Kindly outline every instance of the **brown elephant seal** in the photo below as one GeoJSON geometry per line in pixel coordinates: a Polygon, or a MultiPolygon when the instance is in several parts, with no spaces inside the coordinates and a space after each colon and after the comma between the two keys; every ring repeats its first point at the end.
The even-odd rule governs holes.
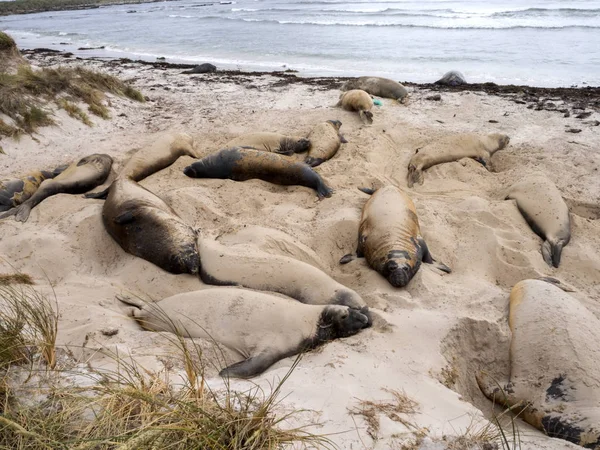
{"type": "Polygon", "coordinates": [[[373,105],[373,101],[370,95],[363,90],[355,89],[340,94],[340,98],[336,106],[340,106],[345,110],[358,112],[359,116],[365,123],[370,124],[373,122],[373,115],[371,111],[373,105]]]}
{"type": "Polygon", "coordinates": [[[455,71],[449,71],[443,75],[443,77],[433,83],[437,85],[451,86],[455,86],[464,85],[468,84],[461,72],[455,71]]]}
{"type": "Polygon", "coordinates": [[[390,98],[398,101],[403,104],[408,98],[408,91],[403,85],[393,80],[387,78],[370,76],[365,76],[347,81],[341,88],[342,91],[347,91],[355,89],[359,89],[365,91],[369,94],[384,98],[390,98]]]}
{"type": "Polygon", "coordinates": [[[120,299],[125,303],[135,306],[131,313],[144,329],[152,331],[168,331],[185,337],[209,339],[238,352],[243,360],[221,370],[220,375],[224,377],[249,378],[260,374],[281,359],[312,349],[329,341],[354,335],[367,326],[368,320],[360,311],[339,305],[308,305],[270,294],[237,288],[220,287],[175,295],[153,304],[120,299]]]}
{"type": "Polygon", "coordinates": [[[255,149],[291,156],[295,153],[302,153],[307,151],[311,148],[311,143],[309,139],[302,137],[287,136],[282,134],[269,132],[257,132],[242,135],[228,142],[225,147],[227,148],[236,147],[251,147],[255,149]]]}
{"type": "Polygon", "coordinates": [[[224,149],[209,155],[184,168],[184,174],[193,178],[208,178],[231,179],[237,181],[245,181],[251,179],[259,179],[281,185],[299,185],[308,187],[316,190],[319,198],[330,197],[333,191],[325,183],[319,174],[306,164],[294,161],[281,155],[247,148],[235,147],[224,149]]]}
{"type": "Polygon", "coordinates": [[[44,180],[54,178],[64,171],[69,165],[64,165],[56,168],[54,171],[47,171],[45,170],[32,172],[20,178],[12,179],[0,180],[0,212],[7,211],[20,205],[32,196],[37,190],[44,180]]]}
{"type": "Polygon", "coordinates": [[[463,133],[444,137],[432,142],[417,150],[410,160],[408,167],[407,181],[408,187],[412,187],[415,182],[423,185],[423,171],[435,165],[459,160],[463,158],[471,158],[476,160],[489,170],[489,166],[491,157],[496,151],[501,150],[507,146],[510,140],[506,134],[494,133],[483,136],[467,133],[463,133]]]}
{"type": "Polygon", "coordinates": [[[198,274],[200,265],[200,259],[197,249],[197,233],[181,219],[169,205],[157,196],[137,183],[127,178],[118,178],[110,185],[108,196],[103,206],[102,219],[105,227],[110,236],[127,252],[133,255],[144,259],[171,273],[177,274],[181,273],[198,274]]]}
{"type": "Polygon", "coordinates": [[[202,257],[201,279],[204,283],[218,285],[237,285],[258,290],[276,292],[286,295],[303,303],[319,305],[336,304],[347,306],[356,309],[366,308],[365,302],[356,292],[342,285],[317,268],[309,264],[286,256],[269,254],[255,249],[248,251],[248,247],[227,247],[209,238],[199,238],[198,243],[198,249],[202,257]]]}
{"type": "Polygon", "coordinates": [[[31,209],[50,196],[62,193],[73,194],[80,194],[88,191],[103,183],[109,175],[112,165],[113,160],[109,155],[103,154],[93,154],[80,159],[78,162],[71,164],[55,178],[43,180],[36,192],[27,200],[20,205],[10,210],[0,214],[0,219],[10,216],[15,215],[15,220],[24,222],[28,219],[31,209]]]}
{"type": "MultiPolygon", "coordinates": [[[[358,244],[356,252],[357,257],[365,257],[368,265],[387,279],[393,287],[402,287],[406,286],[419,269],[422,261],[431,265],[435,262],[421,234],[419,223],[415,206],[409,196],[394,186],[386,186],[375,191],[362,188],[360,190],[372,196],[363,207],[359,228],[358,244]]],[[[451,272],[450,268],[441,263],[437,263],[435,267],[447,273],[451,272]]],[[[340,264],[346,264],[355,258],[350,254],[345,256],[340,260],[340,264]]]]}
{"type": "Polygon", "coordinates": [[[305,161],[310,167],[315,167],[332,158],[338,151],[342,143],[347,143],[347,140],[340,134],[341,122],[337,120],[328,120],[319,124],[312,129],[308,136],[311,143],[310,149],[305,161]]]}
{"type": "Polygon", "coordinates": [[[510,359],[510,373],[507,379],[496,380],[484,371],[476,375],[479,386],[484,394],[491,400],[509,407],[529,424],[545,432],[548,436],[563,439],[590,449],[600,449],[600,321],[577,300],[553,284],[537,280],[528,279],[515,284],[510,295],[510,307],[508,321],[511,332],[510,352],[506,357],[510,359]]]}
{"type": "Polygon", "coordinates": [[[558,268],[560,263],[562,250],[569,242],[571,237],[569,210],[555,184],[542,175],[528,176],[523,180],[514,184],[508,191],[505,199],[514,199],[520,212],[533,231],[544,240],[541,249],[544,261],[549,265],[558,268]]]}
{"type": "MultiPolygon", "coordinates": [[[[124,177],[136,181],[140,181],[149,176],[171,165],[180,157],[186,155],[195,158],[197,157],[193,147],[193,140],[191,136],[185,133],[178,133],[174,134],[168,133],[161,136],[149,146],[138,151],[134,154],[130,158],[119,173],[118,177],[124,177]]],[[[105,198],[108,193],[108,187],[101,191],[86,194],[86,198],[105,198]]]]}

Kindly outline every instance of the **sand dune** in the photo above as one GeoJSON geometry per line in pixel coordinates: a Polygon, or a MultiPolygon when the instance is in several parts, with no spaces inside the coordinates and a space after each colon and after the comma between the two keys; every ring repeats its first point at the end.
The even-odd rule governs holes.
{"type": "MultiPolygon", "coordinates": [[[[161,132],[176,130],[192,134],[199,157],[205,156],[239,134],[262,130],[305,136],[318,122],[336,118],[347,141],[334,158],[315,169],[335,191],[332,197],[319,202],[310,188],[277,186],[260,180],[240,181],[187,178],[181,171],[194,160],[186,156],[140,183],[166,200],[183,220],[226,245],[242,245],[246,249],[293,257],[317,267],[356,292],[394,326],[389,332],[369,328],[352,337],[334,342],[305,356],[283,390],[288,395],[282,407],[314,409],[320,413],[305,416],[325,424],[318,432],[338,433],[331,438],[342,448],[390,449],[415,440],[415,430],[427,428],[424,448],[439,448],[432,441],[462,434],[473,421],[484,424],[493,406],[478,390],[473,371],[484,366],[501,370],[506,367],[508,293],[514,284],[525,278],[549,275],[565,281],[577,289],[573,295],[600,318],[600,223],[593,207],[600,195],[600,129],[587,126],[578,136],[564,132],[565,125],[575,126],[578,120],[546,111],[535,111],[501,98],[473,92],[442,93],[442,102],[425,101],[428,93],[414,88],[407,106],[383,98],[383,107],[373,107],[374,125],[365,127],[356,114],[334,107],[340,92],[298,84],[275,86],[276,78],[265,76],[236,84],[228,79],[183,78],[176,70],[156,71],[151,68],[128,65],[109,69],[126,78],[135,76],[135,85],[152,100],[142,106],[112,98],[114,120],[89,128],[64,116],[58,129],[42,129],[38,144],[25,137],[19,142],[2,142],[7,155],[0,155],[2,176],[18,175],[29,168],[45,168],[95,152],[109,153],[121,165],[132,150],[151,144],[161,132]],[[368,197],[356,187],[375,187],[391,183],[408,191],[416,206],[423,235],[434,257],[452,268],[452,274],[442,274],[425,263],[405,289],[395,289],[360,258],[342,267],[340,257],[355,250],[361,209],[368,197]],[[502,192],[515,181],[542,170],[576,208],[572,208],[572,240],[564,249],[559,270],[547,266],[540,253],[541,239],[529,228],[512,201],[503,201],[502,192]],[[407,164],[415,149],[439,137],[456,132],[501,132],[510,135],[510,146],[492,156],[493,173],[471,159],[439,165],[426,171],[424,185],[406,189],[407,164]],[[419,404],[417,413],[404,417],[415,429],[381,416],[377,440],[368,434],[365,420],[348,412],[362,399],[383,400],[391,398],[384,389],[402,390],[419,404]],[[160,83],[171,90],[149,88],[160,83]]],[[[104,346],[128,351],[150,369],[163,368],[170,349],[158,333],[142,332],[114,297],[127,292],[156,300],[206,286],[194,276],[169,274],[148,262],[125,253],[108,235],[101,222],[102,201],[60,194],[43,201],[23,225],[10,219],[0,222],[0,270],[29,272],[46,294],[54,286],[60,310],[59,344],[91,350],[104,346]],[[113,337],[101,333],[107,327],[119,330],[113,337]]],[[[521,424],[524,449],[578,448],[521,424]]],[[[262,385],[285,374],[293,360],[287,357],[254,380],[262,385]]],[[[209,382],[217,387],[221,382],[213,368],[209,382]]]]}

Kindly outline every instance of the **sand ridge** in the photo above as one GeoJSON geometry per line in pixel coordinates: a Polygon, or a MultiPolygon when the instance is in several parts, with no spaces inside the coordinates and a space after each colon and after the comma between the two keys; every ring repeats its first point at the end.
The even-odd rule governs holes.
{"type": "MultiPolygon", "coordinates": [[[[576,287],[575,296],[600,319],[600,225],[593,204],[600,196],[600,132],[591,126],[576,135],[565,133],[565,126],[580,126],[580,121],[547,111],[533,111],[505,99],[475,92],[443,93],[440,103],[424,100],[430,92],[414,89],[406,106],[387,98],[373,108],[373,126],[364,126],[356,114],[334,107],[340,91],[299,84],[277,86],[277,78],[268,75],[234,84],[228,80],[205,82],[201,76],[186,77],[174,69],[159,71],[140,65],[103,66],[102,62],[82,61],[84,65],[99,67],[132,81],[151,100],[142,105],[111,97],[113,119],[90,128],[61,115],[59,127],[40,130],[39,144],[25,137],[19,142],[2,142],[7,155],[0,155],[3,178],[98,152],[110,154],[122,166],[131,150],[148,145],[164,131],[183,131],[192,134],[199,158],[215,151],[238,134],[261,130],[306,136],[315,124],[331,119],[342,121],[341,131],[348,141],[333,158],[315,169],[335,191],[332,197],[318,202],[312,190],[297,186],[277,186],[260,180],[238,181],[187,178],[181,171],[194,160],[185,155],[168,168],[145,179],[140,184],[164,198],[185,222],[216,237],[219,242],[292,257],[321,268],[331,277],[359,293],[370,307],[379,309],[394,329],[386,333],[370,329],[306,355],[284,388],[286,407],[315,409],[324,426],[316,431],[337,434],[331,438],[342,448],[399,448],[415,431],[384,417],[376,440],[368,436],[366,422],[347,413],[361,399],[388,399],[385,389],[403,390],[419,404],[419,412],[408,417],[433,438],[462,433],[474,419],[484,421],[482,411],[489,416],[491,404],[478,390],[472,372],[482,365],[503,369],[509,333],[505,323],[510,288],[521,279],[545,275],[555,276],[576,287]],[[408,192],[416,206],[422,233],[434,257],[452,268],[452,274],[442,275],[423,264],[406,289],[396,289],[360,259],[341,266],[340,257],[355,250],[360,214],[367,197],[356,188],[393,184],[408,192]],[[540,253],[541,241],[528,226],[512,201],[503,201],[502,193],[516,180],[540,170],[554,182],[572,208],[572,240],[563,250],[560,269],[548,268],[540,253]],[[407,164],[416,148],[447,134],[460,132],[505,133],[512,139],[508,147],[492,156],[493,173],[471,159],[439,165],[427,170],[425,185],[406,189],[407,164]],[[455,379],[444,377],[443,373],[456,373],[455,379]]],[[[60,305],[59,344],[93,350],[103,346],[128,351],[148,368],[162,368],[170,350],[158,333],[143,332],[126,314],[114,295],[130,292],[155,300],[209,286],[189,275],[170,275],[148,262],[125,253],[105,232],[101,219],[102,201],[58,194],[37,205],[24,225],[10,220],[0,221],[0,270],[16,269],[32,275],[41,289],[49,294],[52,283],[60,305]],[[101,334],[106,326],[120,330],[114,337],[101,334]]],[[[577,448],[522,425],[524,448],[547,449],[577,448]]],[[[255,381],[262,385],[284,375],[293,359],[279,361],[255,381]]],[[[221,382],[214,369],[210,383],[217,387],[221,382]]]]}

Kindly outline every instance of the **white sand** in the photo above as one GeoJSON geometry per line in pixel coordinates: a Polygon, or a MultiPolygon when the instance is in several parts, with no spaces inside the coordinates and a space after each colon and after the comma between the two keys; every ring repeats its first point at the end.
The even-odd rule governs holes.
{"type": "MultiPolygon", "coordinates": [[[[493,406],[477,389],[473,371],[485,367],[494,371],[507,370],[509,341],[506,315],[510,288],[521,279],[545,275],[557,277],[576,288],[574,295],[600,318],[600,226],[597,209],[572,208],[572,241],[564,248],[560,269],[548,268],[540,253],[541,241],[528,226],[512,201],[503,201],[504,188],[533,172],[542,171],[554,181],[570,205],[598,202],[600,194],[600,127],[582,126],[580,120],[554,112],[536,111],[498,97],[480,93],[443,93],[440,103],[424,100],[431,92],[414,90],[408,107],[383,98],[383,107],[374,107],[374,125],[364,127],[357,114],[334,108],[339,92],[299,84],[272,86],[279,79],[268,76],[204,82],[202,76],[181,75],[179,70],[162,70],[131,64],[109,70],[133,82],[151,100],[143,105],[111,96],[113,120],[92,119],[96,125],[91,129],[59,112],[59,126],[40,130],[36,142],[25,136],[19,142],[1,141],[7,155],[0,155],[1,178],[56,165],[96,152],[111,154],[121,165],[128,153],[151,142],[160,131],[179,130],[193,134],[198,154],[206,155],[239,134],[255,131],[307,134],[319,121],[337,118],[348,141],[333,159],[316,169],[335,190],[333,197],[318,202],[314,191],[303,187],[284,187],[257,180],[245,182],[190,179],[181,172],[193,159],[183,156],[175,164],[140,183],[169,202],[187,223],[219,238],[224,245],[249,244],[264,251],[291,256],[320,267],[338,281],[357,291],[371,307],[384,310],[386,319],[397,327],[389,334],[370,329],[306,355],[284,387],[284,408],[307,408],[319,412],[299,417],[325,424],[315,432],[338,433],[331,437],[342,449],[398,449],[414,440],[412,430],[382,415],[376,441],[369,436],[365,420],[348,412],[362,400],[389,400],[392,396],[383,389],[403,390],[418,403],[419,413],[403,417],[429,436],[421,448],[445,448],[431,441],[463,434],[472,422],[481,429],[493,406]],[[415,148],[452,132],[497,132],[511,136],[509,147],[493,156],[494,173],[471,160],[440,165],[425,171],[425,184],[408,191],[416,205],[423,235],[434,257],[453,268],[453,274],[443,275],[425,263],[405,289],[394,289],[362,260],[339,266],[339,257],[355,250],[360,209],[368,197],[356,189],[390,183],[406,189],[406,166],[415,148]],[[454,374],[455,382],[443,384],[443,370],[454,374]],[[564,132],[566,126],[584,129],[577,135],[564,132]]],[[[53,284],[60,309],[59,344],[92,349],[105,347],[131,353],[147,368],[159,370],[172,350],[160,333],[143,332],[125,313],[114,295],[129,292],[156,300],[204,286],[190,275],[172,275],[145,261],[125,253],[107,234],[101,222],[102,201],[58,194],[38,205],[24,225],[10,219],[0,222],[0,272],[20,271],[31,274],[46,293],[53,284]],[[117,328],[117,335],[108,338],[99,330],[117,328]]],[[[520,421],[524,449],[559,449],[579,447],[543,435],[520,421]]],[[[278,362],[254,381],[264,385],[284,375],[294,360],[290,358],[278,362]]],[[[210,385],[223,383],[211,370],[210,385]]],[[[236,381],[235,387],[249,387],[248,382],[236,381]]],[[[102,63],[81,62],[98,68],[102,63]]]]}

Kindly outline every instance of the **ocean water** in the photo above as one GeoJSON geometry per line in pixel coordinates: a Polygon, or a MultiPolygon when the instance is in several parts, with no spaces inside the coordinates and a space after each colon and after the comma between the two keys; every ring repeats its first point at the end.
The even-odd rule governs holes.
{"type": "Polygon", "coordinates": [[[21,48],[46,47],[65,50],[84,55],[129,57],[153,60],[157,57],[165,57],[172,62],[211,62],[222,68],[238,68],[246,70],[278,70],[285,68],[298,70],[301,75],[353,76],[371,74],[389,77],[401,81],[432,82],[449,70],[460,70],[470,82],[493,82],[501,84],[523,84],[546,87],[600,85],[600,0],[449,0],[359,1],[324,0],[246,0],[226,1],[180,0],[168,2],[113,6],[87,10],[53,12],[0,17],[0,29],[11,34],[21,48]],[[94,47],[105,46],[104,50],[76,51],[80,47],[94,47]]]}

